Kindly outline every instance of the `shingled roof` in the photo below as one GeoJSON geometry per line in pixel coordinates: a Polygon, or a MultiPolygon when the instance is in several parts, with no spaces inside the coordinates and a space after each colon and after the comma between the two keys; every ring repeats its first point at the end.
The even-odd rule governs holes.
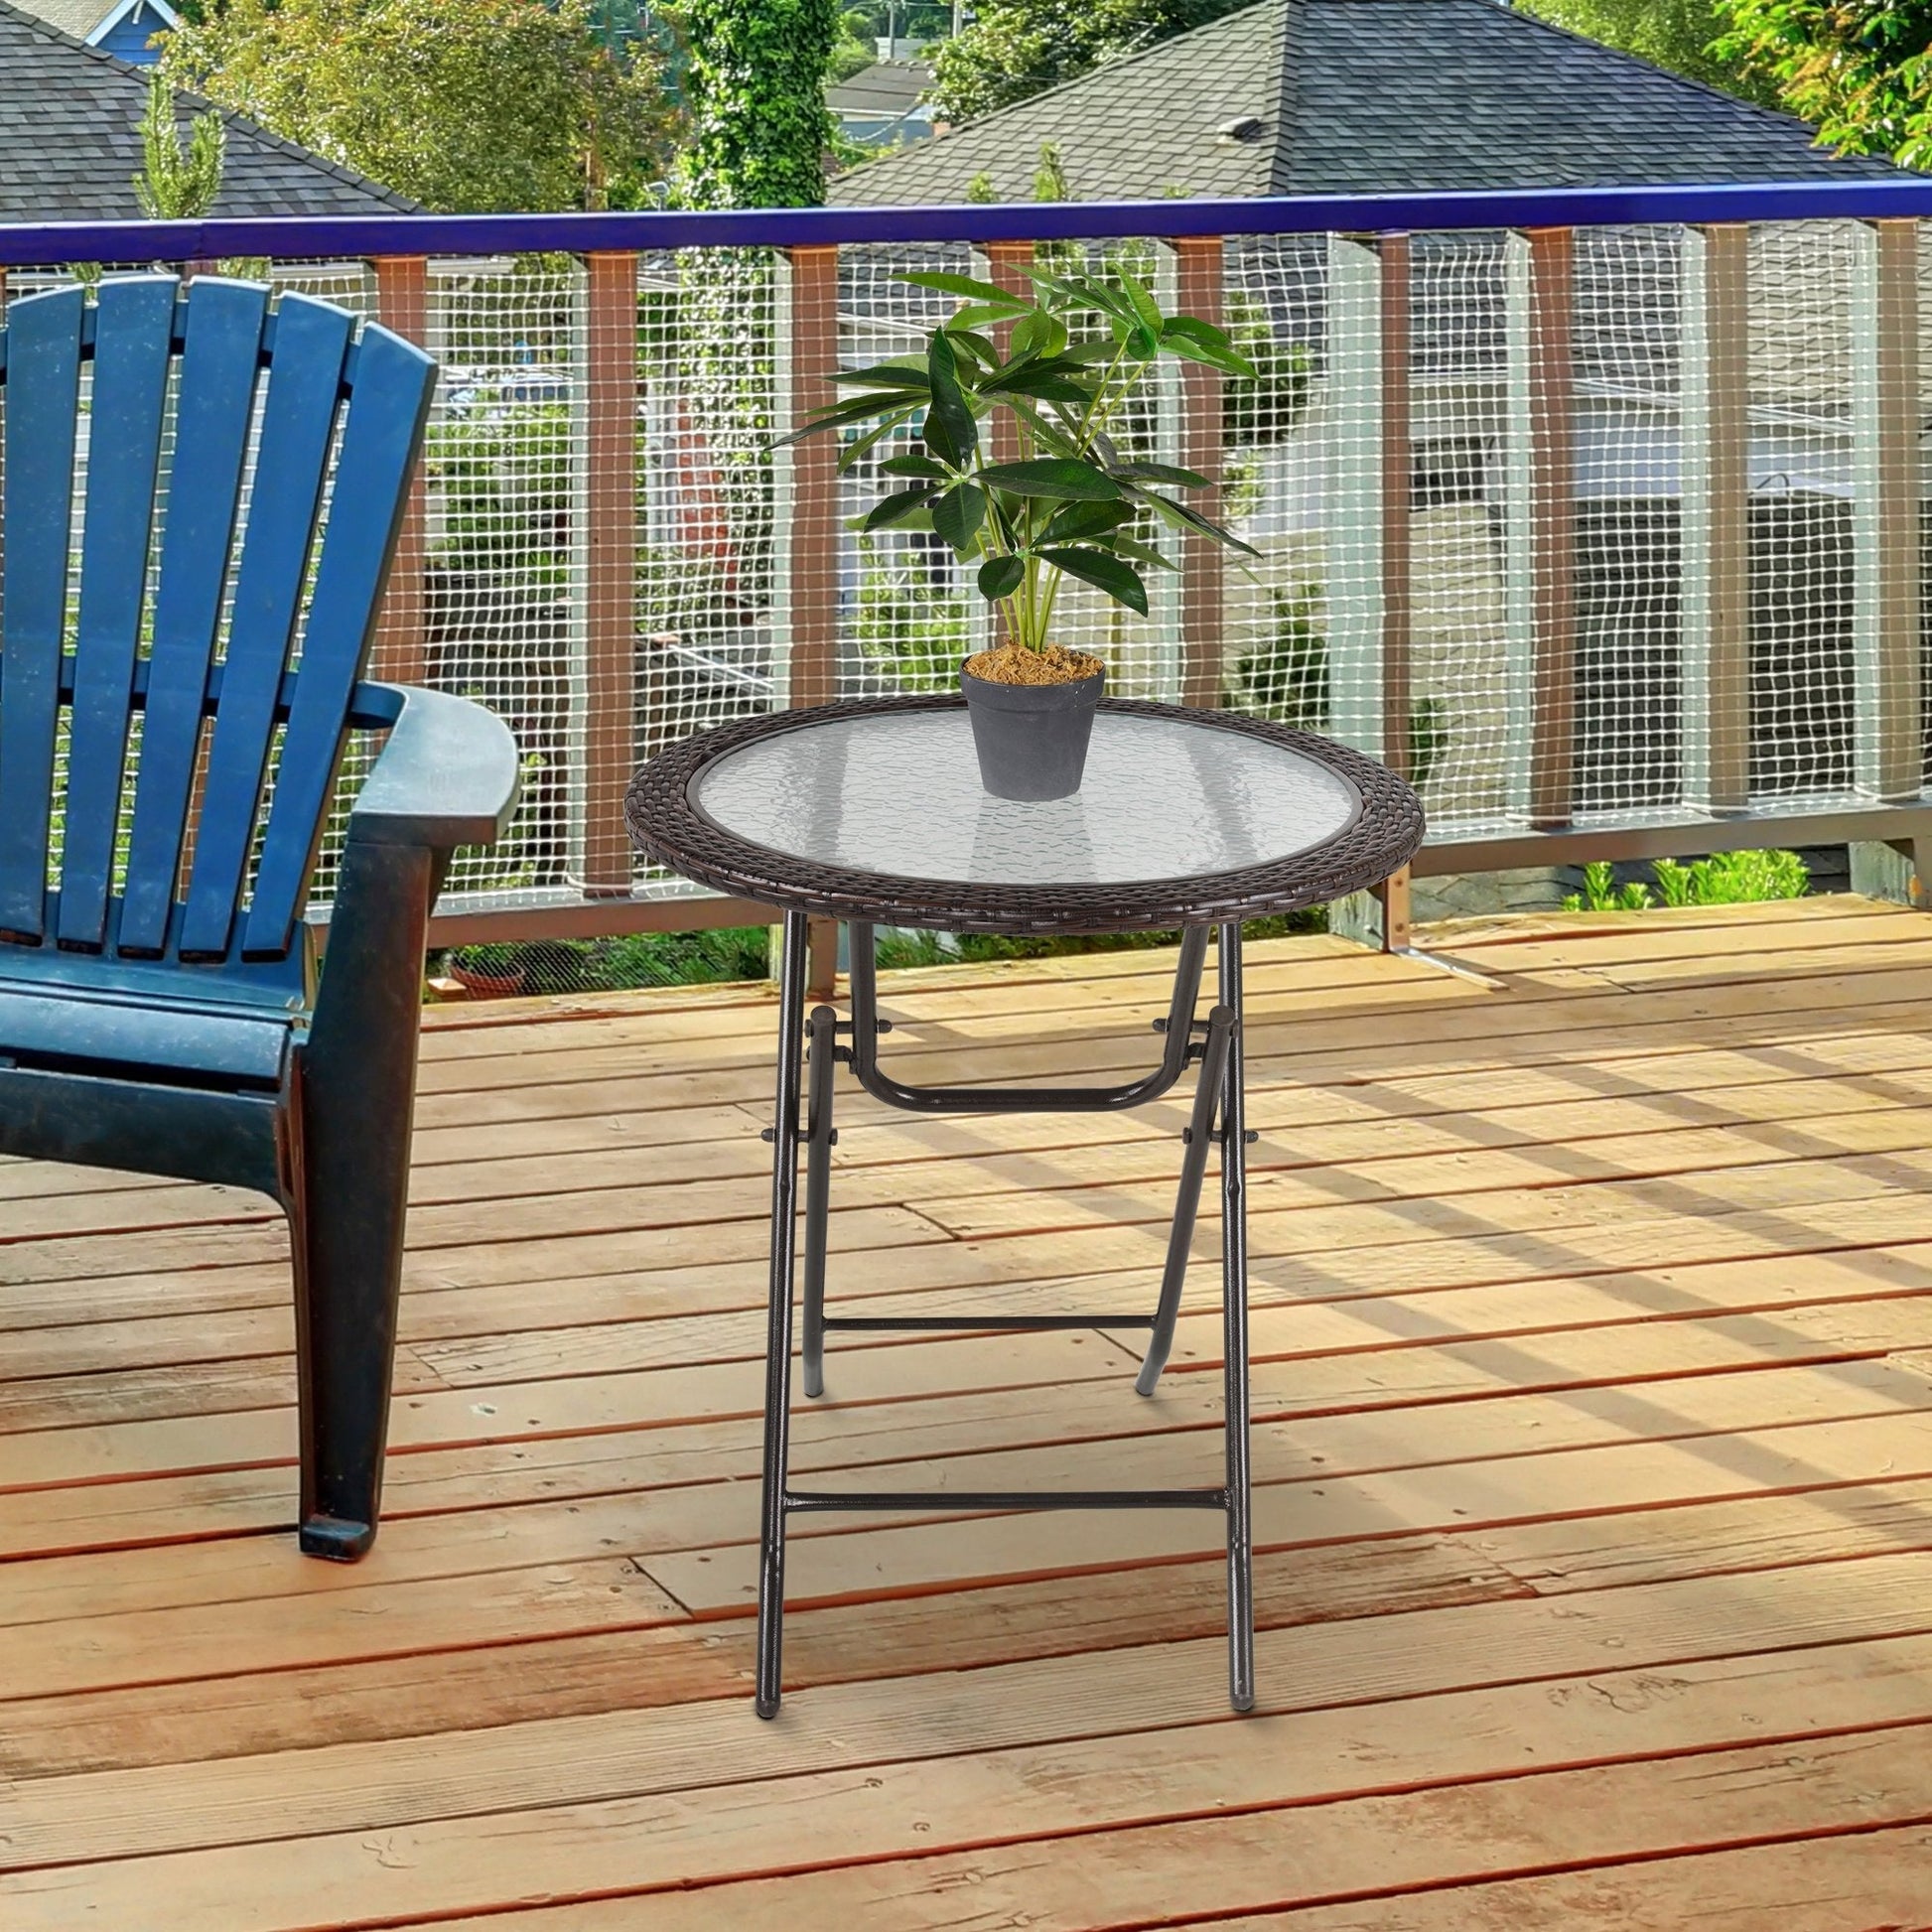
{"type": "MultiPolygon", "coordinates": [[[[142,164],[140,125],[148,99],[149,73],[101,53],[17,7],[0,0],[0,220],[29,221],[137,219],[141,215],[131,183],[142,164]]],[[[332,215],[417,210],[417,205],[304,148],[276,137],[240,115],[227,114],[226,166],[214,215],[332,215]]],[[[183,121],[207,103],[181,93],[183,121]]]]}
{"type": "Polygon", "coordinates": [[[1058,143],[1075,201],[1209,197],[1867,178],[1898,173],[1876,158],[1838,159],[1813,145],[1814,131],[1798,119],[1750,104],[1487,0],[1268,0],[835,179],[829,198],[845,204],[962,203],[976,177],[988,176],[999,201],[1028,201],[1041,142],[1058,143]]]}

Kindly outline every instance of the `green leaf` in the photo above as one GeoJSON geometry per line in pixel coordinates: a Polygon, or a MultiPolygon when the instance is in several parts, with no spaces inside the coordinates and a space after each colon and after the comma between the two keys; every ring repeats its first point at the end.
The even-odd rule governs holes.
{"type": "Polygon", "coordinates": [[[1104,551],[1092,549],[1052,548],[1039,552],[1043,561],[1069,575],[1093,585],[1121,604],[1143,616],[1147,616],[1149,610],[1146,588],[1138,572],[1129,564],[1104,551]]]}
{"type": "Polygon", "coordinates": [[[1000,555],[988,559],[979,569],[977,580],[980,595],[990,601],[996,601],[1011,595],[1025,578],[1025,564],[1022,558],[1012,555],[1000,555]]]}
{"type": "Polygon", "coordinates": [[[1033,407],[1031,403],[1009,392],[1004,399],[1012,413],[1026,423],[1030,431],[1040,445],[1063,457],[1077,459],[1081,456],[1078,443],[1051,419],[1033,407]]]}
{"type": "MultiPolygon", "coordinates": [[[[886,437],[894,433],[913,412],[909,408],[890,416],[841,451],[837,466],[840,475],[848,474],[870,450],[886,437]]],[[[890,470],[890,462],[884,467],[890,470]]]]}
{"type": "Polygon", "coordinates": [[[1130,493],[1137,499],[1145,503],[1173,528],[1196,531],[1209,536],[1228,547],[1252,556],[1261,556],[1261,552],[1184,504],[1130,484],[1130,493]]]}
{"type": "Polygon", "coordinates": [[[1131,273],[1121,269],[1118,273],[1118,279],[1136,315],[1143,326],[1159,335],[1163,328],[1164,319],[1159,306],[1148,289],[1131,273]]]}
{"type": "Polygon", "coordinates": [[[1209,484],[1209,479],[1191,471],[1165,464],[1137,461],[1116,466],[1109,472],[1122,481],[1163,483],[1181,487],[1203,487],[1209,484]]]}
{"type": "Polygon", "coordinates": [[[927,486],[914,486],[889,495],[876,504],[860,524],[861,529],[868,532],[901,523],[909,516],[929,505],[935,493],[927,486]]]}
{"type": "Polygon", "coordinates": [[[1121,486],[1094,465],[1077,459],[1054,457],[989,466],[981,472],[980,480],[988,485],[1012,494],[1069,500],[1112,500],[1122,493],[1121,486]]]}
{"type": "Polygon", "coordinates": [[[885,474],[941,480],[950,474],[943,467],[929,458],[913,454],[906,454],[886,459],[880,467],[885,474]]]}
{"type": "Polygon", "coordinates": [[[1025,311],[1034,306],[1027,298],[990,282],[955,273],[940,271],[920,271],[897,278],[907,284],[966,297],[1013,311],[1025,311]]]}
{"type": "Polygon", "coordinates": [[[967,468],[978,446],[977,425],[959,384],[955,351],[945,331],[934,333],[929,347],[927,364],[933,398],[925,420],[925,439],[935,455],[957,470],[967,468]]]}
{"type": "Polygon", "coordinates": [[[1039,400],[1084,405],[1090,398],[1091,386],[1064,375],[1023,368],[990,378],[980,385],[980,394],[1005,397],[1017,394],[1033,396],[1039,400]]]}
{"type": "Polygon", "coordinates": [[[1013,328],[1010,344],[1011,353],[1017,358],[1058,354],[1066,345],[1067,334],[1063,325],[1045,310],[1034,308],[1022,317],[1013,328]]]}
{"type": "Polygon", "coordinates": [[[1196,318],[1176,317],[1166,320],[1161,329],[1162,346],[1188,359],[1196,360],[1247,380],[1259,380],[1259,373],[1252,363],[1236,349],[1224,332],[1196,318]]]}
{"type": "Polygon", "coordinates": [[[931,505],[934,530],[954,551],[963,555],[972,545],[985,518],[987,503],[985,491],[971,483],[962,483],[937,497],[931,505]]]}
{"type": "Polygon", "coordinates": [[[1063,542],[1094,537],[1132,519],[1136,513],[1132,503],[1120,500],[1108,502],[1087,500],[1066,504],[1055,513],[1043,534],[1042,541],[1063,542]]]}
{"type": "Polygon", "coordinates": [[[1013,320],[1013,311],[984,304],[962,306],[944,326],[952,333],[985,329],[999,326],[1013,320]]]}
{"type": "Polygon", "coordinates": [[[884,414],[890,417],[898,410],[908,417],[916,409],[917,399],[873,396],[859,401],[830,406],[818,412],[805,424],[773,442],[773,447],[782,447],[823,431],[840,429],[855,424],[872,421],[884,414]]]}
{"type": "Polygon", "coordinates": [[[1175,572],[1178,567],[1151,545],[1116,531],[1108,539],[1108,547],[1116,554],[1150,566],[1175,572]]]}
{"type": "Polygon", "coordinates": [[[833,371],[826,379],[843,387],[895,388],[924,393],[929,388],[926,368],[921,364],[890,362],[872,365],[862,369],[833,371]]]}

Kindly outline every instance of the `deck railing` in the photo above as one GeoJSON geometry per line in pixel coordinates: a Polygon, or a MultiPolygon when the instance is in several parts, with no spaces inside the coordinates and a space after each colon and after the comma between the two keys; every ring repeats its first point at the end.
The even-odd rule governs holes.
{"type": "Polygon", "coordinates": [[[1232,329],[1262,372],[1251,384],[1194,365],[1149,380],[1127,432],[1143,451],[1210,475],[1217,511],[1263,553],[1245,566],[1206,543],[1180,543],[1146,621],[1078,596],[1067,602],[1067,636],[1108,656],[1117,692],[1253,709],[1335,733],[1413,776],[1433,822],[1419,875],[1776,843],[1929,841],[1923,425],[1932,378],[1931,182],[1816,186],[894,209],[228,221],[0,229],[10,294],[66,276],[74,262],[266,263],[277,281],[330,294],[423,341],[443,365],[426,466],[401,543],[377,648],[381,673],[480,695],[506,715],[526,749],[526,804],[502,847],[464,859],[445,897],[439,937],[581,935],[758,919],[762,908],[703,897],[634,865],[621,831],[621,793],[636,761],[691,731],[750,711],[945,682],[986,621],[951,559],[914,534],[862,539],[847,527],[872,482],[836,477],[832,444],[773,445],[827,390],[828,371],[910,345],[950,303],[899,279],[911,267],[954,266],[1016,286],[1035,260],[1132,269],[1175,305],[1232,329]]]}

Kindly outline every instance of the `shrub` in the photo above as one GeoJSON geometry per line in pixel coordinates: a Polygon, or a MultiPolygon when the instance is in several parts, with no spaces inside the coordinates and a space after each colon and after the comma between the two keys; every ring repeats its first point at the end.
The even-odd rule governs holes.
{"type": "MultiPolygon", "coordinates": [[[[1687,864],[1666,858],[1653,865],[1656,898],[1669,908],[1779,900],[1803,897],[1809,887],[1809,870],[1798,854],[1784,850],[1749,850],[1716,854],[1687,864]]],[[[1598,861],[1585,868],[1584,891],[1565,897],[1564,909],[1596,911],[1645,909],[1653,903],[1652,888],[1636,881],[1618,887],[1611,864],[1598,861]]]]}

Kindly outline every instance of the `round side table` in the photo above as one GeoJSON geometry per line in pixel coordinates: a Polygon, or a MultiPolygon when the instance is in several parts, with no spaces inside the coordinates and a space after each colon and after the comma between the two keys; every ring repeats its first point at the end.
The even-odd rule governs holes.
{"type": "Polygon", "coordinates": [[[689,879],[783,910],[776,1095],[759,1606],[757,1711],[770,1718],[780,1705],[785,1523],[793,1512],[1199,1507],[1226,1517],[1231,1700],[1243,1712],[1254,1702],[1247,1327],[1241,923],[1295,910],[1381,883],[1415,854],[1425,827],[1415,792],[1385,767],[1328,740],[1232,714],[1121,701],[1102,704],[1080,793],[1046,803],[997,800],[981,788],[965,705],[954,697],[848,702],[748,721],[696,736],[644,765],[630,784],[625,815],[636,847],[689,879]],[[1210,1146],[1219,1150],[1225,1341],[1225,1482],[1212,1488],[1003,1492],[848,1492],[792,1489],[787,1474],[799,1146],[807,1152],[801,1352],[806,1395],[822,1394],[825,1335],[842,1330],[1145,1329],[1150,1339],[1136,1389],[1152,1395],[1171,1347],[1210,1146]],[[1112,1111],[1152,1101],[1199,1066],[1163,1279],[1153,1315],[845,1317],[824,1312],[835,1066],[842,1061],[877,1099],[918,1113],[1112,1111]],[[881,924],[1021,935],[1179,928],[1182,936],[1160,1063],[1129,1083],[1018,1088],[906,1085],[880,1064],[874,929],[881,924]],[[851,938],[851,1020],[823,1004],[804,1014],[809,916],[845,921],[851,938]],[[1218,999],[1202,1021],[1196,1010],[1209,930],[1217,934],[1218,999]]]}

